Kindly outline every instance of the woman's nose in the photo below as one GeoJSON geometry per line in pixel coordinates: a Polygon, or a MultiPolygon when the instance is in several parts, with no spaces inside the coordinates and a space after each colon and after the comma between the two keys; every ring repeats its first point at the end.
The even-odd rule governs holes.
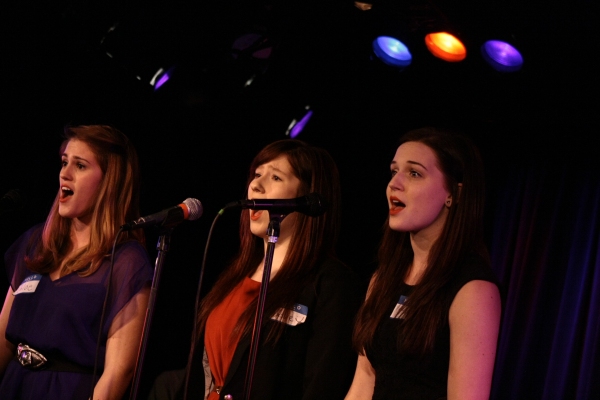
{"type": "Polygon", "coordinates": [[[393,176],[390,181],[388,185],[392,190],[403,190],[404,188],[401,178],[397,175],[393,176]]]}
{"type": "Polygon", "coordinates": [[[64,180],[71,180],[72,176],[72,172],[69,164],[66,164],[68,165],[62,167],[59,174],[59,177],[64,180]]]}
{"type": "Polygon", "coordinates": [[[251,191],[254,192],[258,193],[262,193],[264,192],[264,188],[260,181],[260,178],[256,178],[251,182],[250,187],[251,191]]]}

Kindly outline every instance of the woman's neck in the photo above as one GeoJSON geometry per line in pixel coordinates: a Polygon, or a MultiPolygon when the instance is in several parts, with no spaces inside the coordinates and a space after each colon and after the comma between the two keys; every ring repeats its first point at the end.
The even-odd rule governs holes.
{"type": "Polygon", "coordinates": [[[405,279],[405,283],[412,285],[418,284],[427,269],[430,251],[439,235],[426,234],[425,232],[410,233],[411,246],[413,251],[413,261],[405,279]]]}
{"type": "Polygon", "coordinates": [[[55,280],[65,275],[65,264],[76,251],[88,245],[90,241],[90,234],[91,230],[89,224],[83,223],[77,219],[73,219],[71,225],[69,237],[69,247],[58,268],[54,269],[50,274],[50,279],[55,280]]]}
{"type": "Polygon", "coordinates": [[[73,219],[71,226],[70,238],[71,246],[71,251],[75,251],[89,244],[91,234],[91,230],[90,225],[81,221],[77,219],[73,219]]]}

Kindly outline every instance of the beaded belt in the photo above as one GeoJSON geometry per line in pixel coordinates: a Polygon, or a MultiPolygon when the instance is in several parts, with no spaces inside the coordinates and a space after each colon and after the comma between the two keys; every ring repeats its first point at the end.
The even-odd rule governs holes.
{"type": "Polygon", "coordinates": [[[48,362],[48,361],[41,353],[25,344],[20,343],[17,347],[17,359],[22,366],[31,369],[38,369],[48,362]]]}
{"type": "MultiPolygon", "coordinates": [[[[31,370],[42,370],[83,373],[88,374],[93,374],[93,368],[83,366],[73,362],[58,354],[53,354],[49,355],[49,359],[39,352],[26,344],[20,343],[18,344],[16,357],[17,361],[24,367],[31,370]]],[[[99,375],[103,373],[102,368],[97,371],[99,375]]]]}

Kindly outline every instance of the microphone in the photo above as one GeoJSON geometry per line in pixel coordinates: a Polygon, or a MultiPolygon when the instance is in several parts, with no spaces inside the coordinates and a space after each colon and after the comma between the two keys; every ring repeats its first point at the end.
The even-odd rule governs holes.
{"type": "Polygon", "coordinates": [[[310,216],[317,216],[321,215],[325,212],[327,207],[326,203],[318,193],[311,193],[301,197],[289,199],[262,199],[242,200],[230,203],[225,206],[224,209],[239,207],[243,209],[265,210],[269,210],[270,212],[286,214],[293,212],[300,212],[310,216]]]}
{"type": "Polygon", "coordinates": [[[18,189],[10,189],[0,200],[0,214],[22,207],[25,203],[26,199],[23,193],[18,189]]]}
{"type": "Polygon", "coordinates": [[[164,227],[173,227],[184,220],[195,220],[200,218],[203,212],[203,208],[201,203],[198,199],[192,198],[188,198],[181,203],[181,204],[144,217],[138,218],[137,220],[129,222],[120,227],[125,231],[157,225],[164,227]]]}

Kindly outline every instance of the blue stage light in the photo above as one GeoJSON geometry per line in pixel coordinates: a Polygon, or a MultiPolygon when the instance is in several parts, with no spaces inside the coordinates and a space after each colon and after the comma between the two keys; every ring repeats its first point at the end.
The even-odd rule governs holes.
{"type": "Polygon", "coordinates": [[[375,55],[383,62],[388,65],[401,68],[407,67],[412,61],[412,56],[406,45],[397,39],[386,36],[380,36],[375,39],[372,45],[375,55]]]}

